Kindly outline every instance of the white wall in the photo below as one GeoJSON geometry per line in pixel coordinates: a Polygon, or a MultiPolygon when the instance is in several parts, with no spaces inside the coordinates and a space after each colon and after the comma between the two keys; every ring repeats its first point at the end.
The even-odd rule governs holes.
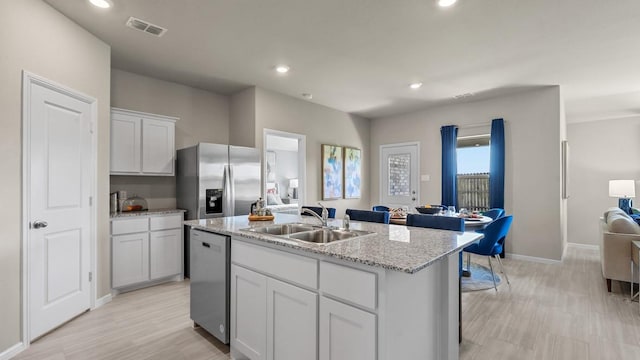
{"type": "Polygon", "coordinates": [[[441,148],[440,127],[446,125],[459,125],[468,136],[473,128],[484,130],[481,124],[489,124],[492,119],[505,118],[506,155],[505,198],[506,213],[514,215],[514,220],[506,246],[507,252],[522,255],[557,260],[561,259],[563,246],[562,242],[560,194],[560,146],[561,110],[559,87],[547,87],[540,89],[487,100],[444,106],[404,115],[373,120],[371,124],[371,201],[379,202],[379,145],[415,141],[421,143],[421,174],[429,174],[432,178],[427,182],[421,182],[421,203],[441,203],[441,148]]]}
{"type": "Polygon", "coordinates": [[[108,219],[109,161],[110,47],[103,42],[84,30],[40,0],[0,1],[0,43],[2,47],[0,54],[0,105],[2,109],[2,130],[0,134],[0,149],[3,155],[0,159],[1,174],[0,179],[0,196],[3,205],[0,209],[0,216],[3,220],[0,229],[0,317],[0,353],[21,341],[21,208],[22,138],[21,127],[22,71],[26,70],[98,99],[98,182],[97,186],[98,232],[98,296],[109,294],[110,288],[108,219]]]}
{"type": "MultiPolygon", "coordinates": [[[[229,143],[229,124],[230,120],[229,97],[183,85],[153,78],[120,70],[113,69],[111,79],[111,105],[115,107],[177,117],[181,118],[176,123],[176,150],[203,142],[221,143],[225,144],[229,143]]],[[[175,208],[176,200],[175,177],[117,176],[111,176],[110,192],[121,190],[127,190],[129,196],[135,194],[146,199],[150,209],[165,208],[175,208]]]]}
{"type": "Polygon", "coordinates": [[[371,205],[369,197],[370,190],[369,163],[368,159],[372,156],[369,145],[370,139],[370,124],[368,119],[352,115],[307,101],[259,88],[256,88],[255,112],[256,116],[255,127],[255,146],[262,149],[264,128],[306,135],[306,204],[315,204],[321,200],[321,156],[320,152],[321,144],[332,144],[355,147],[362,149],[363,162],[362,177],[362,199],[347,199],[322,201],[326,206],[338,208],[336,217],[342,217],[346,208],[369,209],[371,205]]]}
{"type": "Polygon", "coordinates": [[[287,198],[289,179],[298,178],[298,152],[279,150],[268,150],[270,151],[274,151],[276,156],[275,179],[279,186],[281,198],[287,198]]]}
{"type": "MultiPolygon", "coordinates": [[[[618,199],[608,197],[608,181],[615,179],[640,179],[640,162],[638,158],[640,151],[640,116],[627,118],[602,120],[590,122],[572,123],[567,126],[568,139],[570,146],[570,197],[568,201],[568,242],[595,245],[599,245],[598,224],[599,219],[607,208],[618,205],[618,199]]],[[[640,200],[636,197],[634,201],[634,207],[638,207],[640,200]]],[[[640,197],[640,188],[636,188],[636,194],[640,197]]]]}

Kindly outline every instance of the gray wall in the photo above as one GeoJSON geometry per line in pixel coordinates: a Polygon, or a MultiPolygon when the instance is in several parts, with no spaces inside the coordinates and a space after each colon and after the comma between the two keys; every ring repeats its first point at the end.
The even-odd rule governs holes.
{"type": "MultiPolygon", "coordinates": [[[[127,109],[177,117],[181,118],[176,123],[176,149],[187,147],[202,142],[207,142],[227,144],[229,140],[229,126],[230,120],[229,97],[183,85],[136,74],[120,70],[113,69],[111,79],[111,106],[127,109]]],[[[136,194],[147,199],[150,208],[172,208],[176,207],[175,177],[119,176],[112,176],[110,191],[127,190],[129,196],[136,194]]]]}
{"type": "Polygon", "coordinates": [[[255,147],[255,91],[255,87],[251,87],[247,89],[235,94],[230,97],[230,113],[229,136],[229,144],[239,146],[255,147]]]}
{"type": "MultiPolygon", "coordinates": [[[[618,199],[609,197],[608,192],[608,181],[616,179],[640,179],[640,162],[638,158],[640,151],[640,143],[638,139],[640,132],[640,116],[620,119],[612,119],[590,122],[572,123],[567,126],[568,138],[570,146],[570,197],[568,201],[568,240],[572,243],[599,245],[598,221],[606,209],[618,205],[618,199]]],[[[639,207],[640,188],[636,188],[636,197],[634,201],[634,207],[639,207]]]]}
{"type": "Polygon", "coordinates": [[[493,118],[505,118],[506,154],[505,202],[506,213],[515,215],[507,246],[507,252],[520,255],[557,260],[561,259],[563,251],[563,237],[561,220],[560,183],[561,154],[560,147],[562,122],[560,118],[561,104],[559,87],[547,87],[542,89],[486,100],[439,107],[404,115],[373,120],[371,127],[371,201],[379,202],[379,146],[385,144],[418,141],[421,147],[421,174],[430,174],[430,181],[421,182],[420,203],[441,203],[441,150],[440,127],[444,125],[460,125],[464,129],[476,127],[481,124],[489,124],[493,118]]]}
{"type": "Polygon", "coordinates": [[[22,135],[21,131],[22,117],[22,71],[26,70],[98,99],[98,176],[97,191],[98,269],[97,288],[99,298],[110,292],[108,208],[109,166],[110,47],[62,15],[40,0],[0,1],[0,43],[2,47],[0,58],[0,105],[2,109],[2,130],[0,134],[0,147],[3,155],[0,160],[0,166],[3,170],[0,179],[0,197],[3,205],[0,209],[0,216],[4,220],[0,229],[0,347],[0,353],[21,341],[21,231],[22,135]]]}
{"type": "Polygon", "coordinates": [[[337,217],[342,217],[346,208],[368,209],[371,205],[369,195],[370,191],[369,160],[372,156],[370,145],[370,123],[368,119],[352,115],[307,101],[295,98],[260,88],[256,88],[256,105],[255,146],[262,149],[263,143],[263,128],[307,135],[306,136],[306,204],[314,204],[321,200],[321,144],[332,144],[355,147],[362,149],[363,166],[362,171],[362,199],[354,199],[328,200],[323,202],[326,206],[337,208],[337,217]]]}
{"type": "Polygon", "coordinates": [[[177,117],[181,118],[176,123],[176,150],[203,142],[210,142],[227,144],[229,140],[229,97],[200,89],[119,70],[113,68],[111,80],[111,106],[120,108],[177,117]]]}

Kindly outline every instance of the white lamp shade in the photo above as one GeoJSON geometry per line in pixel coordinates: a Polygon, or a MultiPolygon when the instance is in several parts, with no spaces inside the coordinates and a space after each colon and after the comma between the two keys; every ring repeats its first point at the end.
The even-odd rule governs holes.
{"type": "Polygon", "coordinates": [[[298,179],[290,179],[289,182],[289,188],[298,188],[298,179]]]}
{"type": "Polygon", "coordinates": [[[609,180],[609,196],[619,198],[631,198],[635,197],[635,180],[609,180]]]}

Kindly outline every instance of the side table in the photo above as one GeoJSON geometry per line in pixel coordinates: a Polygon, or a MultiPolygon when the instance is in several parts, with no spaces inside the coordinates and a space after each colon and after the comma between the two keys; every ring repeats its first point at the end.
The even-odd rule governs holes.
{"type": "Polygon", "coordinates": [[[632,241],[631,250],[632,250],[631,259],[631,301],[635,298],[640,296],[640,290],[634,294],[634,270],[637,268],[640,274],[640,241],[632,241]]]}

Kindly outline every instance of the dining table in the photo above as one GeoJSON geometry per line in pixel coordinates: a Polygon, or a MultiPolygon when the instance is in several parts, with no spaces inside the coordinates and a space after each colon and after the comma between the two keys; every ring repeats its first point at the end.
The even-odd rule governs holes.
{"type": "MultiPolygon", "coordinates": [[[[474,231],[482,229],[491,222],[494,220],[490,217],[484,216],[479,217],[469,218],[464,218],[465,224],[465,230],[469,231],[470,230],[474,231]]],[[[406,225],[407,216],[400,216],[392,215],[390,218],[390,223],[398,225],[406,225]]],[[[446,216],[459,217],[459,214],[452,215],[431,215],[434,216],[446,216]]]]}

